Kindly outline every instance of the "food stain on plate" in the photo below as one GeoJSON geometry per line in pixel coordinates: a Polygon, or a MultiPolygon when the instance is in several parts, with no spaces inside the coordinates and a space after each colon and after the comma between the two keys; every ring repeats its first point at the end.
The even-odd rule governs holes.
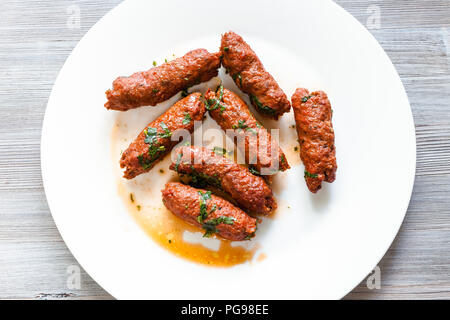
{"type": "Polygon", "coordinates": [[[256,259],[257,262],[261,262],[267,258],[267,255],[264,253],[260,253],[256,259]]]}

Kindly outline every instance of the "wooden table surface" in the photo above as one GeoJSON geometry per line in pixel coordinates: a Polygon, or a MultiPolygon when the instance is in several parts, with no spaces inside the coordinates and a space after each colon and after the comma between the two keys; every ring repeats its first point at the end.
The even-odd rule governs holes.
{"type": "MultiPolygon", "coordinates": [[[[0,269],[0,298],[44,299],[48,298],[73,299],[107,299],[112,298],[81,269],[80,289],[68,289],[68,267],[78,265],[61,238],[49,211],[44,192],[40,169],[40,142],[42,122],[48,98],[57,75],[67,57],[89,28],[120,1],[116,0],[45,0],[37,1],[1,0],[0,5],[0,269]],[[79,10],[80,24],[75,20],[79,10]]],[[[450,0],[342,0],[336,1],[364,24],[377,39],[395,64],[408,93],[414,117],[417,140],[417,168],[414,190],[405,221],[396,239],[379,265],[381,270],[381,289],[368,290],[365,280],[345,298],[380,299],[450,298],[450,0]]]]}

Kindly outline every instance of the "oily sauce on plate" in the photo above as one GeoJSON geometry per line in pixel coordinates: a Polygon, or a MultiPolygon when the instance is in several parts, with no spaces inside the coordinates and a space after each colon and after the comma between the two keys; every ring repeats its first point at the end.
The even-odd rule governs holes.
{"type": "MultiPolygon", "coordinates": [[[[123,179],[119,165],[115,165],[115,173],[118,183],[118,193],[128,211],[141,228],[157,243],[179,257],[201,264],[218,267],[229,267],[253,260],[254,255],[258,248],[256,241],[247,241],[240,243],[217,238],[202,239],[202,231],[180,219],[167,210],[164,206],[161,199],[161,191],[167,181],[177,181],[176,174],[168,169],[171,162],[168,155],[164,160],[157,164],[151,171],[132,180],[123,179]],[[202,241],[209,242],[211,248],[199,243],[202,241]]],[[[128,143],[128,138],[133,139],[128,126],[121,124],[127,122],[117,121],[113,127],[112,136],[112,161],[118,163],[121,151],[125,149],[128,143]]]]}

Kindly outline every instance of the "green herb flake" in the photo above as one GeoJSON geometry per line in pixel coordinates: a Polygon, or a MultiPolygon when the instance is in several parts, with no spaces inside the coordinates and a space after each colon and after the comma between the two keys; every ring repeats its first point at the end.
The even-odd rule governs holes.
{"type": "Polygon", "coordinates": [[[155,157],[158,153],[163,152],[166,150],[165,146],[150,145],[148,152],[149,158],[150,156],[150,160],[152,163],[155,159],[155,157]]]}
{"type": "Polygon", "coordinates": [[[318,176],[317,174],[313,174],[305,170],[304,172],[305,174],[305,178],[308,177],[313,178],[317,178],[318,176]]]}
{"type": "Polygon", "coordinates": [[[256,106],[259,111],[266,114],[273,115],[276,113],[275,110],[269,107],[262,104],[258,99],[258,98],[252,95],[250,95],[250,99],[255,106],[256,106]]]}
{"type": "Polygon", "coordinates": [[[201,192],[203,191],[198,191],[198,193],[200,197],[199,199],[200,203],[200,214],[197,218],[198,222],[201,223],[206,219],[208,215],[207,208],[207,201],[211,199],[211,191],[201,192]]]}
{"type": "Polygon", "coordinates": [[[157,130],[158,129],[151,127],[149,127],[145,130],[144,131],[145,137],[144,142],[147,144],[153,144],[157,138],[158,135],[157,130]]]}
{"type": "Polygon", "coordinates": [[[152,90],[152,92],[156,94],[157,92],[158,94],[159,90],[155,88],[155,89],[152,90]]]}
{"type": "Polygon", "coordinates": [[[229,47],[224,47],[224,51],[227,52],[229,51],[229,47]]]}
{"type": "Polygon", "coordinates": [[[181,159],[183,155],[183,153],[178,153],[174,169],[175,169],[176,172],[178,172],[179,164],[180,166],[181,159]]]}
{"type": "Polygon", "coordinates": [[[152,167],[153,161],[144,159],[144,155],[142,154],[141,154],[137,157],[140,164],[143,168],[145,170],[146,170],[152,167]]]}
{"type": "Polygon", "coordinates": [[[218,155],[225,156],[227,154],[227,150],[223,148],[215,146],[213,149],[213,152],[218,155]]]}
{"type": "Polygon", "coordinates": [[[214,226],[212,230],[207,230],[205,229],[206,231],[203,236],[203,237],[208,238],[212,236],[216,230],[214,226]]]}
{"type": "Polygon", "coordinates": [[[219,92],[219,98],[217,99],[208,99],[206,105],[207,110],[214,110],[220,107],[221,111],[225,110],[225,107],[220,104],[223,98],[224,88],[222,84],[220,84],[216,89],[216,94],[218,90],[219,92]]]}
{"type": "Polygon", "coordinates": [[[162,122],[161,121],[160,126],[163,130],[163,133],[159,133],[159,137],[162,138],[170,138],[172,134],[172,133],[168,128],[164,122],[162,122]]]}
{"type": "Polygon", "coordinates": [[[187,125],[190,124],[190,123],[192,119],[192,118],[190,114],[186,112],[184,117],[183,122],[182,120],[183,125],[187,125]]]}
{"type": "Polygon", "coordinates": [[[304,103],[305,103],[313,96],[311,95],[303,97],[301,101],[304,103]]]}
{"type": "Polygon", "coordinates": [[[210,237],[212,234],[217,233],[216,225],[223,224],[231,225],[233,224],[235,220],[233,217],[221,216],[220,217],[212,219],[202,224],[202,227],[205,231],[205,235],[204,233],[203,237],[210,237]]]}
{"type": "Polygon", "coordinates": [[[232,77],[235,83],[237,84],[236,80],[239,80],[239,85],[242,86],[242,77],[240,73],[236,73],[238,74],[234,74],[232,77]]]}
{"type": "Polygon", "coordinates": [[[249,235],[248,235],[243,239],[245,240],[250,240],[254,237],[254,233],[253,233],[249,235]]]}
{"type": "Polygon", "coordinates": [[[243,120],[239,120],[238,123],[237,128],[241,129],[245,129],[249,127],[244,123],[247,122],[243,120]]]}
{"type": "MultiPolygon", "coordinates": [[[[250,127],[247,124],[246,126],[246,121],[242,120],[239,120],[237,125],[232,125],[232,128],[235,129],[242,129],[252,133],[252,134],[256,134],[257,133],[255,129],[250,127]]],[[[259,125],[258,123],[257,126],[259,125]]]]}
{"type": "Polygon", "coordinates": [[[151,168],[153,163],[156,159],[158,154],[166,151],[165,145],[160,145],[157,140],[159,138],[171,138],[172,133],[165,124],[161,121],[160,126],[163,132],[158,133],[156,128],[150,127],[144,130],[144,142],[149,145],[148,154],[149,158],[147,160],[144,156],[144,154],[139,155],[138,158],[139,162],[144,169],[145,170],[151,168]]]}
{"type": "Polygon", "coordinates": [[[196,172],[194,168],[191,165],[191,171],[192,171],[189,175],[191,178],[191,184],[196,187],[205,187],[209,185],[211,185],[219,189],[223,188],[222,187],[220,179],[216,177],[208,175],[204,173],[200,172],[196,172]]]}
{"type": "Polygon", "coordinates": [[[257,176],[261,175],[261,173],[252,167],[249,167],[249,171],[254,175],[258,175],[257,176]]]}

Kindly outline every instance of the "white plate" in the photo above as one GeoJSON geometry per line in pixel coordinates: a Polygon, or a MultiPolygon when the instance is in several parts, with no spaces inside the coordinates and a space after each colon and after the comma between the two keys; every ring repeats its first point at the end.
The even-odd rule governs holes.
{"type": "MultiPolygon", "coordinates": [[[[377,42],[360,23],[331,1],[230,1],[226,2],[173,0],[169,1],[126,1],[110,12],[91,29],[72,52],[59,75],[48,103],[42,135],[42,171],[48,202],[56,224],[69,249],[83,267],[104,289],[117,298],[254,299],[341,298],[356,286],[380,260],[392,242],[402,222],[409,203],[415,172],[415,133],[410,107],[400,79],[389,59],[377,42]],[[115,77],[150,68],[154,59],[158,61],[174,53],[180,55],[193,48],[204,47],[211,51],[217,50],[221,34],[230,29],[240,34],[250,43],[289,97],[297,86],[325,90],[333,105],[338,165],[337,178],[333,184],[328,184],[316,195],[310,194],[305,185],[302,165],[298,164],[283,177],[284,186],[279,194],[279,200],[290,204],[291,212],[285,208],[280,217],[264,224],[264,231],[255,238],[268,258],[258,263],[248,263],[229,268],[211,268],[181,259],[157,245],[146,235],[131,217],[117,191],[118,155],[112,156],[111,130],[119,114],[104,108],[105,92],[115,77]]],[[[131,111],[127,115],[133,136],[167,107],[167,103],[155,108],[143,108],[131,111]]],[[[285,132],[292,118],[287,114],[279,124],[285,132]]]]}

